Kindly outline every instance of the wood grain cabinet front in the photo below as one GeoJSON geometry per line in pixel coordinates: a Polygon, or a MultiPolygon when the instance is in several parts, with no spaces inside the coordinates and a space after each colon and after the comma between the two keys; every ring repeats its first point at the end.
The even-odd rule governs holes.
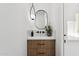
{"type": "Polygon", "coordinates": [[[30,56],[55,56],[55,40],[27,40],[27,55],[30,56]]]}

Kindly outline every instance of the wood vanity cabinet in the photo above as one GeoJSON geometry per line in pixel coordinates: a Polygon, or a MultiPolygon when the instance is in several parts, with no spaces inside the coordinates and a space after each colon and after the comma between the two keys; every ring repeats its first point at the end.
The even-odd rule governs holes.
{"type": "Polygon", "coordinates": [[[55,40],[27,40],[27,56],[55,56],[55,40]]]}

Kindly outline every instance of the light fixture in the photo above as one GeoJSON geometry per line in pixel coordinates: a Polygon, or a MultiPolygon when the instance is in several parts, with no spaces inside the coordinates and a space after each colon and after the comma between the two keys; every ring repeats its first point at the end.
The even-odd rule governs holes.
{"type": "Polygon", "coordinates": [[[32,3],[32,5],[30,9],[30,16],[31,20],[34,20],[35,18],[35,12],[34,3],[32,3]]]}

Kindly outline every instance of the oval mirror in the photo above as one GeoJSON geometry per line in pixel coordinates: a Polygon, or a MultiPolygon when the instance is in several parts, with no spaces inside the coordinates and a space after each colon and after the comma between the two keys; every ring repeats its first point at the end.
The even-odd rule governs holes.
{"type": "Polygon", "coordinates": [[[48,16],[46,11],[44,10],[38,10],[35,14],[35,26],[39,29],[45,29],[45,26],[47,26],[48,20],[48,16]]]}

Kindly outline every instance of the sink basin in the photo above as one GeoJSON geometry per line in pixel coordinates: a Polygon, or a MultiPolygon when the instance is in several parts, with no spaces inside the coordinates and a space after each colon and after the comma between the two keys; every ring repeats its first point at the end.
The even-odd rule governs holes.
{"type": "MultiPolygon", "coordinates": [[[[43,34],[41,30],[41,33],[36,32],[38,31],[33,31],[34,35],[32,38],[31,34],[32,30],[30,31],[27,32],[28,35],[27,39],[31,40],[35,39],[33,40],[37,40],[38,38],[38,40],[42,39],[45,40],[50,39],[48,40],[52,39],[54,40],[56,39],[52,36],[48,37],[45,31],[43,34]]],[[[39,30],[39,32],[40,32],[40,31],[39,30]]]]}

